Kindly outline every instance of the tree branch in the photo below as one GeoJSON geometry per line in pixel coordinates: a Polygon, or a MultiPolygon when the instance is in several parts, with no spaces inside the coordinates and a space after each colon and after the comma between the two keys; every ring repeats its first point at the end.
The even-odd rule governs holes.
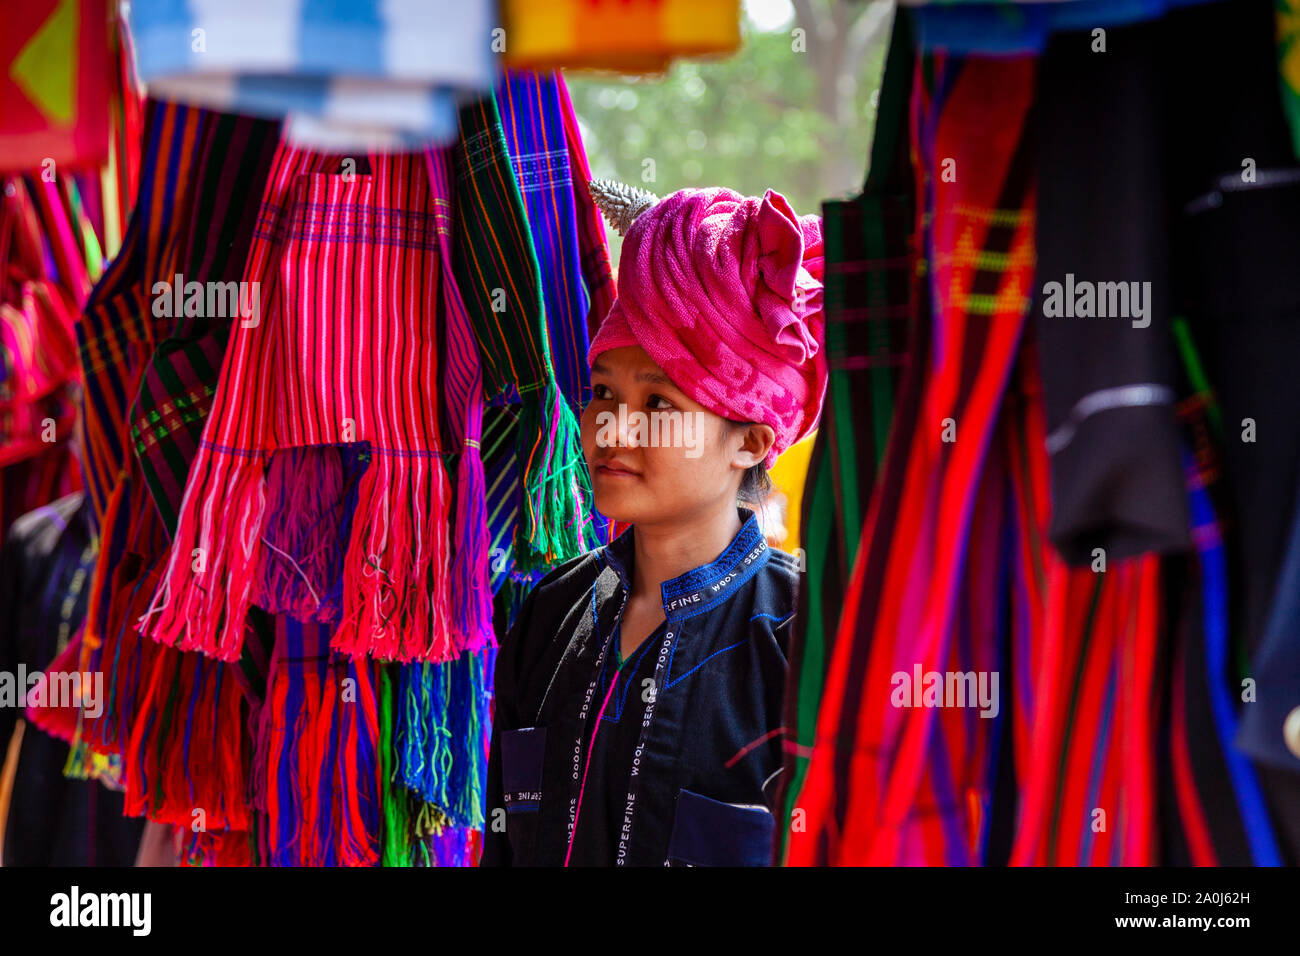
{"type": "Polygon", "coordinates": [[[792,0],[796,15],[796,23],[804,27],[818,42],[825,42],[829,32],[829,24],[816,5],[809,0],[792,0]]]}
{"type": "Polygon", "coordinates": [[[881,0],[872,0],[858,16],[850,27],[847,45],[847,65],[853,69],[858,68],[867,51],[882,30],[887,28],[892,21],[890,15],[893,9],[893,4],[881,0]]]}

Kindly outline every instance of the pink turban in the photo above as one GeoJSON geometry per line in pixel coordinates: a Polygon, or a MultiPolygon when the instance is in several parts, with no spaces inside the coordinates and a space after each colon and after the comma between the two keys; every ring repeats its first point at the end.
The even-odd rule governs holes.
{"type": "Polygon", "coordinates": [[[721,187],[675,191],[639,215],[626,232],[619,265],[618,296],[589,348],[588,361],[609,349],[639,344],[681,391],[712,412],[732,420],[761,422],[772,427],[777,437],[765,463],[770,467],[780,453],[816,427],[827,381],[822,300],[824,262],[821,217],[796,215],[785,197],[769,188],[761,200],[721,187]]]}

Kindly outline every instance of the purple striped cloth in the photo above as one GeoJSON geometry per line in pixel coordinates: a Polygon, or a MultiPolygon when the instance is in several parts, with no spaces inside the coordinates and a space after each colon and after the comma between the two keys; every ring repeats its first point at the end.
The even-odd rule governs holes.
{"type": "MultiPolygon", "coordinates": [[[[583,265],[583,252],[579,232],[580,216],[565,125],[563,80],[553,71],[505,70],[496,86],[495,96],[510,158],[522,199],[541,273],[543,302],[554,370],[561,392],[577,416],[590,397],[590,378],[586,355],[589,342],[587,317],[591,302],[583,265]]],[[[490,459],[488,515],[496,516],[492,529],[508,532],[518,513],[507,493],[519,482],[513,442],[503,443],[504,455],[490,459]]],[[[511,569],[509,533],[493,534],[498,560],[493,562],[493,580],[497,588],[511,569]]],[[[593,510],[593,531],[599,541],[607,539],[606,520],[593,510]]],[[[539,579],[545,571],[540,569],[527,576],[529,583],[539,579]]],[[[502,412],[502,425],[511,429],[502,412]]]]}
{"type": "Polygon", "coordinates": [[[452,245],[455,146],[428,152],[426,156],[439,245],[441,274],[440,319],[443,436],[448,451],[458,452],[453,523],[452,590],[454,625],[465,637],[459,646],[480,647],[495,644],[492,622],[492,593],[489,587],[489,533],[486,506],[486,484],[480,444],[483,426],[483,378],[475,332],[452,268],[454,253],[452,245]]]}
{"type": "Polygon", "coordinates": [[[589,396],[590,382],[586,358],[588,339],[586,324],[589,296],[584,280],[571,168],[564,126],[560,89],[555,72],[505,70],[495,92],[510,157],[522,197],[541,271],[543,298],[555,372],[562,391],[577,415],[589,396]]]}

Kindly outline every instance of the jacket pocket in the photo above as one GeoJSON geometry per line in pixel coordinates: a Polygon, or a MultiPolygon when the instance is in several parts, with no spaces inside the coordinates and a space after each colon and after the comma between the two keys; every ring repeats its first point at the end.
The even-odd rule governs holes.
{"type": "Polygon", "coordinates": [[[532,727],[502,732],[501,740],[502,780],[507,814],[537,813],[542,795],[542,783],[546,738],[546,727],[532,727]]]}
{"type": "Polygon", "coordinates": [[[678,794],[669,846],[667,866],[770,866],[775,823],[772,813],[764,806],[724,803],[682,788],[678,794]]]}

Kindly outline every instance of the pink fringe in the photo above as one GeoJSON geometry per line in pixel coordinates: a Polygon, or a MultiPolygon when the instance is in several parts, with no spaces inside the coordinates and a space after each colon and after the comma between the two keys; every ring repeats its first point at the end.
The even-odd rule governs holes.
{"type": "MultiPolygon", "coordinates": [[[[318,455],[296,462],[292,473],[275,467],[269,483],[256,461],[205,452],[214,471],[205,486],[229,489],[226,495],[210,494],[199,508],[185,507],[165,574],[150,610],[141,618],[141,630],[157,642],[230,661],[238,660],[242,648],[245,619],[250,602],[304,620],[320,620],[322,612],[315,600],[330,590],[325,573],[343,536],[345,515],[322,517],[322,508],[342,499],[341,470],[325,482],[318,455]],[[266,528],[273,528],[278,542],[298,544],[292,553],[306,579],[262,540],[266,528]],[[206,567],[195,572],[192,555],[205,542],[206,567]]],[[[370,656],[384,660],[442,662],[456,658],[470,637],[482,647],[483,631],[459,633],[452,623],[449,527],[451,497],[447,475],[438,457],[377,455],[360,479],[347,549],[342,556],[342,617],[330,646],[352,656],[370,656]]]]}
{"type": "Polygon", "coordinates": [[[180,512],[181,516],[165,572],[150,609],[141,619],[140,631],[156,641],[186,651],[197,651],[231,663],[240,657],[266,506],[266,491],[261,465],[257,460],[214,453],[202,447],[190,475],[209,473],[206,481],[189,483],[180,512]],[[196,507],[190,507],[190,496],[198,489],[217,488],[196,507]],[[203,553],[202,571],[195,570],[199,548],[203,553]]]}
{"type": "Polygon", "coordinates": [[[457,466],[456,507],[455,529],[457,541],[453,559],[454,607],[457,642],[461,649],[473,652],[496,644],[495,632],[492,623],[492,595],[489,579],[490,542],[486,511],[486,479],[479,447],[466,444],[461,452],[457,466]]]}
{"type": "Polygon", "coordinates": [[[305,447],[280,450],[271,456],[266,480],[268,509],[250,601],[271,613],[284,613],[302,622],[336,623],[341,614],[338,592],[344,541],[339,527],[351,518],[344,513],[348,477],[337,447],[305,447]]]}
{"type": "Polygon", "coordinates": [[[438,457],[402,457],[378,455],[361,479],[358,500],[344,565],[344,614],[331,642],[331,648],[354,657],[370,656],[383,660],[444,662],[459,654],[451,627],[449,583],[450,554],[449,539],[450,491],[445,471],[438,457]]]}

